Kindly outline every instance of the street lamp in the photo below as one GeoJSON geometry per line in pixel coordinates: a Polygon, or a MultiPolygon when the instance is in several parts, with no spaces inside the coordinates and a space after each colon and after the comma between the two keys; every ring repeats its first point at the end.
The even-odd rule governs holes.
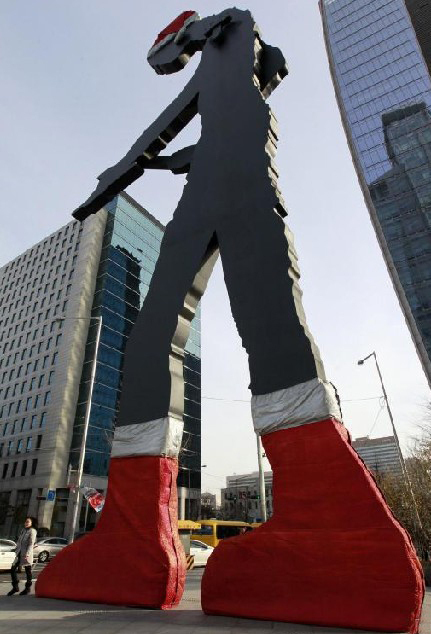
{"type": "Polygon", "coordinates": [[[404,476],[407,478],[407,473],[404,459],[401,450],[397,433],[395,426],[393,417],[388,400],[386,391],[384,385],[382,376],[375,351],[374,351],[364,358],[357,361],[358,365],[363,365],[365,361],[374,356],[375,363],[380,380],[383,394],[388,413],[390,420],[397,449],[399,456],[404,476]]]}
{"type": "Polygon", "coordinates": [[[392,413],[390,407],[382,376],[375,351],[374,351],[362,359],[358,360],[358,365],[363,365],[365,361],[373,357],[375,362],[377,371],[380,379],[383,395],[392,427],[393,435],[395,440],[405,482],[413,501],[418,528],[422,530],[422,523],[419,514],[414,494],[400,445],[392,413]]]}
{"type": "MultiPolygon", "coordinates": [[[[198,506],[198,517],[202,517],[202,481],[201,484],[201,498],[199,499],[198,506]]],[[[207,464],[201,464],[201,469],[207,467],[207,464]]]]}
{"type": "Polygon", "coordinates": [[[98,351],[100,340],[102,325],[102,316],[94,317],[59,317],[54,321],[79,320],[98,321],[98,325],[96,338],[95,350],[92,363],[89,390],[84,419],[84,425],[79,456],[76,485],[72,492],[73,499],[72,520],[68,540],[69,544],[73,542],[78,517],[80,489],[82,481],[85,454],[85,450],[89,424],[91,410],[92,398],[95,380],[98,351]]]}
{"type": "Polygon", "coordinates": [[[259,433],[256,433],[257,443],[258,464],[259,478],[260,505],[261,518],[262,522],[266,522],[267,518],[266,499],[265,483],[265,479],[262,459],[263,455],[261,439],[259,433]]]}

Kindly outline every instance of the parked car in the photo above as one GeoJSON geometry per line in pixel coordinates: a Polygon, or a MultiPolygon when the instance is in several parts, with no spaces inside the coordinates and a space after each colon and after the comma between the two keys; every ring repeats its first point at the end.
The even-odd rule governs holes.
{"type": "Polygon", "coordinates": [[[16,542],[12,541],[12,540],[0,538],[0,570],[9,570],[12,564],[15,559],[16,553],[15,555],[16,542]]]}
{"type": "Polygon", "coordinates": [[[194,566],[206,566],[208,559],[214,550],[214,548],[198,540],[190,540],[190,554],[194,556],[194,566]]]}
{"type": "Polygon", "coordinates": [[[50,537],[38,541],[34,547],[34,561],[42,562],[42,563],[47,561],[58,553],[62,549],[68,544],[67,539],[58,537],[50,537]]]}

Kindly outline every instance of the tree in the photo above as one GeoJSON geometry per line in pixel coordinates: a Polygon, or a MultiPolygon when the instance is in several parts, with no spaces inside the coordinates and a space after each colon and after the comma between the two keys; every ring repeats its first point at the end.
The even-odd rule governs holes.
{"type": "Polygon", "coordinates": [[[375,474],[376,481],[396,519],[403,525],[410,535],[418,553],[424,564],[424,570],[428,585],[431,584],[431,565],[430,561],[431,549],[431,405],[430,403],[426,421],[419,426],[419,436],[413,439],[413,444],[405,461],[409,482],[407,482],[405,477],[383,472],[375,474]]]}

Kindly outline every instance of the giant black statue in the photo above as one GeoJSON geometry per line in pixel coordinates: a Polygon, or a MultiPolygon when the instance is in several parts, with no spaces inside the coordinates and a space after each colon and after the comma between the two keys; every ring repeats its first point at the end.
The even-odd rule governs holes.
{"type": "Polygon", "coordinates": [[[37,595],[109,603],[167,608],[179,602],[184,587],[184,554],[177,535],[177,460],[183,428],[183,359],[190,323],[219,253],[234,318],[249,360],[253,420],[273,469],[274,516],[256,531],[221,542],[210,559],[203,579],[202,604],[207,613],[390,631],[417,630],[422,594],[422,581],[416,556],[406,533],[393,518],[370,474],[352,448],[343,424],[335,390],[325,379],[322,362],[305,322],[298,282],[299,274],[291,236],[282,219],[287,215],[277,184],[277,171],[273,162],[277,141],[276,120],[265,100],[288,73],[281,50],[265,44],[250,12],[233,8],[202,20],[194,11],[186,11],[159,34],[147,58],[157,74],[168,74],[181,70],[194,53],[201,50],[201,62],[184,90],[143,133],[122,160],[101,175],[96,190],[74,214],[80,221],[98,210],[149,168],[188,173],[183,195],[165,232],[148,295],[126,346],[121,399],[111,458],[107,502],[94,533],[65,549],[38,578],[37,595]],[[166,157],[161,151],[199,112],[203,130],[197,144],[166,157]]]}

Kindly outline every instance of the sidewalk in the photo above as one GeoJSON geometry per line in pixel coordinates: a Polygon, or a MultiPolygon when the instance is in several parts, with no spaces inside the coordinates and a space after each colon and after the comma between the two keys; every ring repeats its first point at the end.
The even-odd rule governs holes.
{"type": "MultiPolygon", "coordinates": [[[[348,630],[333,628],[323,628],[275,622],[250,620],[230,617],[213,617],[204,615],[200,608],[200,589],[187,590],[179,607],[169,611],[160,611],[125,608],[38,598],[33,595],[25,596],[0,597],[0,634],[28,634],[34,632],[40,633],[65,634],[183,634],[266,634],[270,633],[309,634],[357,634],[359,630],[348,630]]],[[[431,590],[427,589],[420,634],[431,634],[431,590]]],[[[2,585],[1,592],[7,589],[2,585]]]]}

